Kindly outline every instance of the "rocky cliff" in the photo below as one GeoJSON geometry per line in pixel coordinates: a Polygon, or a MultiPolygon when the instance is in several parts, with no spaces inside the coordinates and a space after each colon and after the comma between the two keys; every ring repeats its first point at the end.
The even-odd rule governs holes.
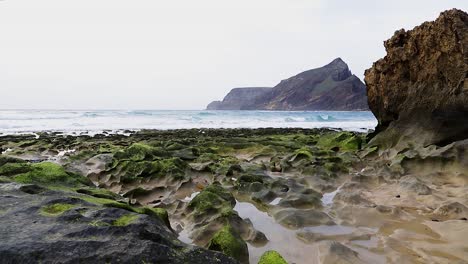
{"type": "Polygon", "coordinates": [[[450,142],[468,137],[468,15],[463,11],[454,9],[443,12],[434,22],[427,22],[408,31],[403,29],[396,31],[393,37],[384,42],[387,54],[384,58],[374,63],[372,67],[365,72],[365,81],[368,88],[368,94],[370,108],[378,120],[377,132],[386,131],[374,138],[374,143],[383,142],[403,148],[409,143],[413,144],[426,145],[433,144],[444,145],[450,142]]]}
{"type": "Polygon", "coordinates": [[[234,97],[229,96],[236,90],[231,91],[222,102],[214,102],[209,105],[207,109],[225,110],[234,108],[226,108],[225,100],[229,98],[229,105],[234,105],[242,110],[368,110],[365,85],[354,75],[350,71],[347,64],[342,59],[338,58],[323,67],[303,72],[297,75],[282,81],[277,85],[270,89],[264,89],[254,96],[249,96],[250,100],[244,100],[240,102],[234,97]]]}
{"type": "Polygon", "coordinates": [[[240,110],[244,108],[244,106],[249,105],[253,103],[257,97],[261,96],[272,89],[269,87],[247,87],[245,88],[235,88],[230,91],[225,97],[222,101],[215,101],[211,103],[207,106],[207,110],[240,110]]]}

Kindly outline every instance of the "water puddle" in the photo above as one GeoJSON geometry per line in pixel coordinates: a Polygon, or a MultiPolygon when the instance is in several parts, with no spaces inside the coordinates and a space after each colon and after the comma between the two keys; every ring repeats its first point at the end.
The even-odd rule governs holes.
{"type": "Polygon", "coordinates": [[[278,205],[281,200],[283,199],[281,198],[276,198],[269,204],[274,205],[278,205]]]}
{"type": "Polygon", "coordinates": [[[191,238],[189,237],[189,233],[185,230],[187,229],[182,229],[178,234],[178,239],[183,242],[189,244],[193,244],[193,242],[191,238]]]}
{"type": "Polygon", "coordinates": [[[188,202],[192,201],[195,197],[195,196],[199,194],[201,192],[195,192],[193,193],[189,196],[186,197],[181,201],[188,202]]]}
{"type": "Polygon", "coordinates": [[[323,206],[328,206],[332,204],[333,204],[333,200],[337,193],[340,191],[341,187],[340,185],[340,187],[335,190],[335,191],[327,193],[324,193],[322,198],[322,202],[323,206]]]}
{"type": "Polygon", "coordinates": [[[303,228],[302,231],[312,233],[316,233],[320,234],[333,236],[338,235],[345,235],[352,234],[355,229],[356,228],[346,226],[336,225],[319,225],[321,226],[307,227],[303,228]]]}
{"type": "MultiPolygon", "coordinates": [[[[261,246],[247,243],[249,251],[249,261],[254,264],[258,262],[262,254],[269,250],[276,250],[283,256],[288,263],[295,263],[300,264],[305,263],[310,264],[319,263],[318,243],[300,237],[304,234],[312,234],[312,239],[315,235],[322,240],[333,240],[337,239],[345,245],[358,252],[360,257],[364,260],[372,260],[372,263],[381,263],[381,256],[368,251],[378,246],[378,240],[374,235],[377,230],[369,228],[337,225],[323,225],[307,227],[297,230],[288,229],[275,221],[268,213],[257,207],[248,199],[237,197],[237,202],[234,208],[238,213],[241,218],[250,220],[256,230],[263,232],[268,239],[268,243],[261,246]],[[371,234],[369,239],[355,235],[371,234]],[[352,240],[353,235],[356,239],[352,240]]],[[[193,240],[189,238],[189,233],[184,229],[180,228],[178,239],[187,244],[193,244],[193,240]]],[[[324,195],[324,205],[330,205],[339,188],[333,192],[324,195]]],[[[189,202],[200,192],[194,192],[187,196],[181,201],[189,202]]],[[[269,204],[274,205],[278,205],[282,198],[276,198],[269,204]]]]}
{"type": "Polygon", "coordinates": [[[270,250],[276,250],[283,256],[288,263],[318,263],[317,255],[317,247],[303,243],[296,238],[296,231],[288,229],[279,224],[265,212],[259,210],[251,203],[238,201],[234,209],[237,211],[242,218],[248,218],[252,221],[254,228],[264,233],[269,241],[266,245],[260,247],[256,247],[248,243],[250,259],[250,263],[258,263],[259,259],[264,252],[270,250]]]}
{"type": "Polygon", "coordinates": [[[1,153],[1,154],[5,154],[14,150],[10,148],[8,148],[1,153]]]}

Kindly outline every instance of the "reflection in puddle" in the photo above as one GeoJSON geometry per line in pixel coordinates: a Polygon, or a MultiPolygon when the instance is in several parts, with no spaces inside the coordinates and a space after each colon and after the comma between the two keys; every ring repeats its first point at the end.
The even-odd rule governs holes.
{"type": "Polygon", "coordinates": [[[369,249],[372,248],[376,248],[378,245],[379,240],[375,235],[368,240],[356,240],[352,241],[352,243],[369,249]]]}
{"type": "Polygon", "coordinates": [[[186,197],[182,200],[185,202],[189,202],[195,198],[195,196],[199,194],[201,192],[195,192],[193,193],[189,196],[186,197]]]}
{"type": "Polygon", "coordinates": [[[269,204],[274,205],[278,205],[281,200],[283,199],[281,198],[276,198],[269,204]]]}
{"type": "Polygon", "coordinates": [[[273,218],[269,216],[266,212],[261,211],[252,204],[247,202],[240,202],[238,200],[234,210],[237,211],[242,218],[249,218],[252,222],[255,228],[265,234],[269,241],[265,246],[258,247],[248,244],[249,250],[250,263],[257,263],[261,255],[268,250],[276,250],[283,256],[288,263],[317,263],[317,248],[312,245],[307,245],[296,238],[296,231],[288,229],[275,222],[273,218]]]}
{"type": "MultiPolygon", "coordinates": [[[[319,263],[319,255],[317,243],[309,243],[300,239],[297,235],[299,233],[310,233],[323,235],[325,239],[329,238],[334,241],[338,236],[343,236],[347,237],[352,235],[359,230],[363,233],[375,233],[377,230],[369,228],[337,225],[323,225],[307,227],[297,230],[292,230],[287,228],[276,222],[272,216],[256,207],[254,203],[241,201],[237,200],[234,210],[238,212],[239,216],[244,219],[249,219],[252,223],[255,229],[264,233],[268,240],[266,244],[261,246],[248,243],[249,255],[249,259],[250,263],[257,263],[263,253],[269,250],[275,250],[279,252],[288,263],[295,263],[299,264],[304,263],[312,264],[319,263]]],[[[373,235],[368,241],[361,238],[343,243],[359,253],[360,258],[371,263],[385,263],[383,257],[367,250],[377,247],[378,239],[373,235]]],[[[187,244],[193,244],[193,240],[189,238],[189,233],[184,229],[178,233],[178,239],[187,244]]],[[[195,192],[184,198],[183,202],[189,202],[200,192],[195,192]]],[[[275,198],[270,205],[276,205],[280,202],[281,198],[275,198]]],[[[334,196],[330,193],[329,196],[331,202],[334,196]]],[[[332,192],[336,194],[339,190],[332,192]]]]}
{"type": "Polygon", "coordinates": [[[333,200],[336,195],[340,190],[341,186],[339,189],[338,187],[335,191],[323,194],[322,200],[322,204],[325,206],[331,205],[333,202],[333,200]]]}
{"type": "Polygon", "coordinates": [[[312,233],[316,233],[321,234],[334,236],[332,235],[344,235],[351,234],[355,229],[356,228],[346,226],[336,225],[319,225],[321,226],[307,227],[303,228],[303,231],[312,233]]]}
{"type": "Polygon", "coordinates": [[[193,244],[192,238],[191,240],[189,237],[189,235],[187,231],[185,230],[187,229],[183,229],[179,232],[178,237],[178,239],[183,242],[189,244],[193,244]]]}

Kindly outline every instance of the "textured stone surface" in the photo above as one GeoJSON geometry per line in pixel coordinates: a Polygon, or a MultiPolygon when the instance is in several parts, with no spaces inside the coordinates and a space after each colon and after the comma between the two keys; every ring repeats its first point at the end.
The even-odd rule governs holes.
{"type": "Polygon", "coordinates": [[[248,88],[235,89],[230,92],[222,102],[216,101],[209,105],[207,109],[232,110],[236,109],[245,110],[368,110],[367,103],[366,88],[360,79],[351,73],[346,63],[338,57],[330,63],[322,67],[303,72],[297,75],[282,81],[273,88],[262,90],[262,92],[253,96],[248,88]],[[245,91],[241,94],[249,96],[233,96],[240,93],[241,90],[245,91]]]}
{"type": "Polygon", "coordinates": [[[384,42],[387,54],[384,58],[374,63],[372,67],[365,72],[365,81],[368,88],[369,107],[378,119],[377,133],[386,129],[386,133],[380,133],[373,141],[377,143],[387,142],[388,144],[402,148],[409,142],[420,145],[438,144],[444,145],[453,141],[468,137],[468,15],[464,11],[453,9],[444,12],[434,21],[424,23],[408,31],[403,29],[396,31],[393,37],[384,42]]]}
{"type": "Polygon", "coordinates": [[[177,240],[176,235],[163,224],[159,219],[143,214],[139,214],[120,208],[108,207],[84,201],[95,198],[85,195],[78,194],[68,191],[54,191],[41,188],[35,185],[25,185],[13,183],[0,183],[0,232],[1,236],[0,251],[0,263],[238,263],[234,260],[220,253],[203,249],[185,244],[177,240]],[[44,208],[59,207],[56,205],[65,205],[63,211],[44,212],[44,208]]]}

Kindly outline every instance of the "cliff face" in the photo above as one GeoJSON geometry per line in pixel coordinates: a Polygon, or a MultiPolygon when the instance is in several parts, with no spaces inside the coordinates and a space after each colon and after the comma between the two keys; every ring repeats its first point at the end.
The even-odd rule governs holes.
{"type": "Polygon", "coordinates": [[[365,85],[354,75],[350,71],[347,64],[339,58],[337,58],[326,66],[301,73],[288,79],[282,81],[272,89],[253,90],[247,90],[253,88],[237,88],[232,90],[222,102],[216,101],[212,103],[207,107],[208,109],[227,110],[237,109],[246,110],[368,110],[365,85]]]}
{"type": "Polygon", "coordinates": [[[255,102],[246,108],[250,109],[277,110],[367,110],[366,86],[356,76],[351,74],[347,64],[339,58],[337,58],[327,65],[323,67],[306,71],[288,79],[282,81],[269,92],[263,96],[256,99],[255,102]]]}
{"type": "Polygon", "coordinates": [[[247,105],[252,104],[256,98],[268,92],[272,88],[266,87],[248,87],[246,88],[235,88],[230,91],[225,97],[222,101],[215,101],[211,103],[207,106],[207,110],[239,110],[243,109],[247,105]]]}
{"type": "Polygon", "coordinates": [[[400,30],[396,32],[393,37],[383,43],[388,53],[384,58],[374,63],[372,67],[365,72],[365,81],[368,88],[368,94],[370,108],[378,120],[377,132],[382,131],[373,141],[378,141],[386,137],[391,139],[393,145],[403,145],[408,142],[424,145],[433,144],[443,145],[449,142],[468,137],[468,14],[460,10],[453,9],[442,13],[434,22],[426,22],[410,31],[400,30]]]}

